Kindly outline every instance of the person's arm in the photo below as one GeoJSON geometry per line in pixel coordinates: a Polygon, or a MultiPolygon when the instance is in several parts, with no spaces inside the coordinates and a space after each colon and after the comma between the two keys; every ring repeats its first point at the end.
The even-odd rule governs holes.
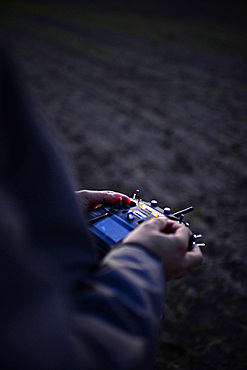
{"type": "Polygon", "coordinates": [[[88,276],[88,284],[91,288],[81,293],[79,289],[75,297],[76,308],[75,317],[75,335],[77,339],[79,348],[83,349],[83,361],[89,368],[146,369],[152,369],[155,363],[154,359],[158,342],[158,332],[165,293],[165,280],[182,277],[191,268],[198,266],[202,263],[202,254],[196,245],[190,253],[187,249],[189,237],[188,228],[163,218],[145,222],[127,236],[121,245],[109,252],[103,259],[97,270],[88,276]]]}
{"type": "Polygon", "coordinates": [[[88,276],[88,289],[82,291],[78,290],[74,295],[75,310],[73,317],[75,321],[74,332],[78,347],[78,351],[81,355],[81,363],[88,369],[153,369],[155,362],[155,356],[158,343],[158,333],[165,294],[165,278],[162,263],[159,259],[140,247],[126,244],[112,251],[105,256],[97,270],[88,276]]]}
{"type": "MultiPolygon", "coordinates": [[[[79,290],[76,295],[75,332],[79,348],[83,348],[84,360],[89,368],[146,369],[152,369],[155,363],[154,359],[158,342],[158,333],[165,295],[166,280],[182,277],[189,269],[202,264],[202,255],[200,249],[196,246],[188,253],[189,230],[182,225],[164,218],[159,218],[145,222],[126,236],[120,245],[113,249],[105,256],[95,272],[88,276],[88,284],[91,288],[82,294],[79,290]]],[[[83,190],[75,194],[84,208],[89,210],[94,208],[99,204],[115,202],[121,196],[124,203],[129,203],[130,199],[125,195],[109,191],[95,191],[83,190]]]]}

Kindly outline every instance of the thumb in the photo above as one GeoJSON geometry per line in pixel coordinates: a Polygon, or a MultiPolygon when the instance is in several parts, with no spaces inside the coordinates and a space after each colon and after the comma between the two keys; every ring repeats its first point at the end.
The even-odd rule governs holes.
{"type": "Polygon", "coordinates": [[[168,221],[169,220],[165,217],[156,217],[158,218],[153,218],[145,222],[146,226],[156,230],[158,231],[162,231],[166,228],[168,221]]]}

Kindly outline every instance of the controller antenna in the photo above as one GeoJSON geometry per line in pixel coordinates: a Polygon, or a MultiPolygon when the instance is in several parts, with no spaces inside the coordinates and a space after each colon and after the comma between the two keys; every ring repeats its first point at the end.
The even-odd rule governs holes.
{"type": "Polygon", "coordinates": [[[139,188],[138,190],[137,188],[133,196],[133,200],[139,200],[140,198],[139,194],[140,192],[139,188]]]}
{"type": "Polygon", "coordinates": [[[180,211],[174,213],[173,216],[177,217],[181,217],[181,215],[183,220],[184,215],[194,210],[194,207],[191,206],[187,208],[180,211]]]}

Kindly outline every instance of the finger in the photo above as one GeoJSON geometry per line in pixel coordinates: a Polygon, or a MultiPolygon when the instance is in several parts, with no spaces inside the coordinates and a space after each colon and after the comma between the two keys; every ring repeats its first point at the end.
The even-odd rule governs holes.
{"type": "Polygon", "coordinates": [[[122,193],[117,193],[115,194],[119,194],[122,199],[124,205],[125,204],[127,205],[130,204],[131,200],[128,196],[122,193]]]}
{"type": "Polygon", "coordinates": [[[185,264],[185,268],[189,268],[188,269],[200,266],[202,264],[203,260],[203,255],[200,248],[196,245],[192,247],[192,250],[186,253],[184,259],[185,264]]]}
{"type": "Polygon", "coordinates": [[[92,194],[91,195],[91,202],[93,202],[95,204],[100,204],[113,203],[117,201],[121,196],[120,193],[118,193],[111,191],[96,191],[92,194]]]}
{"type": "Polygon", "coordinates": [[[182,241],[184,245],[188,245],[191,232],[190,232],[189,228],[184,225],[176,221],[173,221],[171,220],[169,218],[165,229],[164,230],[167,234],[171,234],[175,235],[182,241]]]}
{"type": "Polygon", "coordinates": [[[189,247],[189,241],[191,236],[191,232],[190,229],[183,224],[179,224],[179,227],[176,229],[174,234],[181,240],[186,247],[186,252],[189,247]]]}
{"type": "Polygon", "coordinates": [[[125,204],[129,204],[131,200],[130,199],[127,195],[118,192],[110,191],[98,191],[100,192],[96,192],[95,197],[96,195],[97,199],[95,198],[97,202],[97,204],[113,203],[117,201],[118,199],[122,198],[122,202],[125,204]]]}
{"type": "Polygon", "coordinates": [[[179,221],[174,221],[169,219],[168,220],[166,227],[166,231],[169,233],[174,233],[181,229],[184,225],[178,222],[179,221]]]}
{"type": "Polygon", "coordinates": [[[84,190],[83,192],[87,199],[90,205],[106,204],[108,203],[110,204],[116,202],[121,197],[124,204],[128,204],[130,203],[130,199],[127,195],[120,193],[112,191],[107,190],[103,191],[96,191],[84,190]]]}

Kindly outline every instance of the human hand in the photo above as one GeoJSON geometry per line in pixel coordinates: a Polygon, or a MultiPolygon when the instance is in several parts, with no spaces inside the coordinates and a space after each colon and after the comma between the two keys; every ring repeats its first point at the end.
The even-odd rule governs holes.
{"type": "Polygon", "coordinates": [[[196,245],[192,245],[192,250],[188,251],[190,232],[186,226],[175,221],[172,221],[164,217],[158,217],[142,223],[141,225],[127,235],[123,240],[123,244],[130,244],[128,243],[139,245],[150,251],[161,259],[165,268],[166,280],[177,279],[183,277],[189,269],[196,267],[202,264],[203,256],[200,248],[196,245]]]}
{"type": "Polygon", "coordinates": [[[121,193],[116,192],[107,190],[103,191],[102,191],[80,190],[75,192],[76,197],[80,205],[89,211],[94,209],[100,204],[110,204],[115,202],[119,199],[122,198],[123,205],[124,204],[129,204],[131,200],[128,196],[121,193]]]}

